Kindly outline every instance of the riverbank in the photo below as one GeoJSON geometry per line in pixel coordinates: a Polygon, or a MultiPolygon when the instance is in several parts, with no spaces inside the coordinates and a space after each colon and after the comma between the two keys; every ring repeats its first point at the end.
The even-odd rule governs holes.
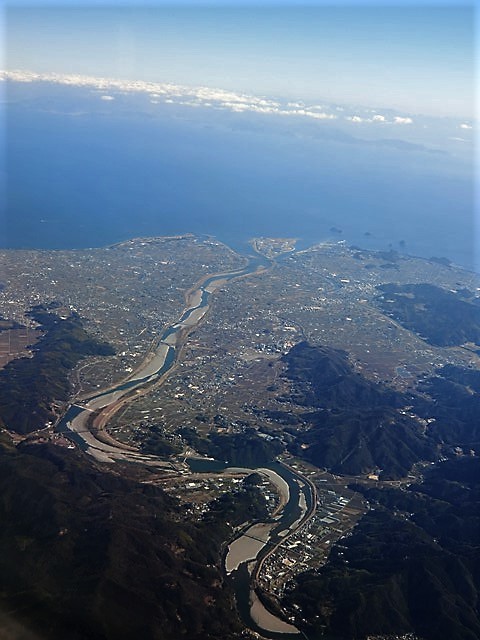
{"type": "MultiPolygon", "coordinates": [[[[130,461],[168,470],[172,465],[151,455],[145,455],[125,447],[111,439],[101,438],[101,432],[113,415],[119,408],[156,384],[160,384],[174,367],[182,352],[182,348],[190,331],[199,324],[209,309],[209,297],[221,286],[233,278],[245,277],[267,267],[268,261],[256,256],[244,269],[205,278],[196,290],[191,290],[186,297],[189,304],[176,322],[167,327],[159,338],[156,349],[132,375],[117,385],[85,398],[81,404],[72,405],[56,428],[74,436],[73,440],[88,454],[100,462],[130,461]]],[[[237,590],[237,600],[248,599],[248,617],[244,620],[247,626],[269,632],[298,634],[295,628],[267,611],[254,592],[251,580],[254,576],[259,560],[268,554],[268,547],[279,543],[282,538],[300,527],[305,517],[306,497],[302,490],[302,485],[295,474],[287,468],[278,465],[274,468],[261,468],[256,471],[262,474],[273,484],[280,499],[269,521],[253,524],[229,545],[224,564],[226,573],[235,581],[235,574],[247,564],[250,578],[241,593],[237,590]]]]}
{"type": "MultiPolygon", "coordinates": [[[[245,267],[232,272],[204,276],[186,295],[187,306],[182,312],[178,320],[166,328],[158,339],[156,348],[147,355],[143,364],[130,375],[116,385],[77,400],[77,404],[71,406],[63,417],[57,424],[56,429],[68,436],[72,430],[77,434],[74,440],[77,444],[83,440],[83,449],[97,460],[111,462],[115,457],[116,449],[121,451],[124,458],[124,448],[120,442],[116,447],[97,438],[89,430],[88,413],[97,412],[96,421],[97,429],[104,429],[107,421],[125,403],[138,396],[133,394],[145,392],[145,385],[161,384],[166,376],[173,368],[182,351],[182,347],[190,331],[199,324],[209,309],[209,299],[216,289],[232,279],[256,273],[261,263],[265,268],[265,261],[256,258],[250,260],[245,267]],[[87,412],[84,417],[79,418],[79,410],[87,412]]],[[[138,458],[142,461],[149,460],[138,454],[138,458]]]]}
{"type": "Polygon", "coordinates": [[[268,638],[284,638],[296,637],[301,633],[298,629],[267,609],[255,593],[257,582],[256,578],[266,558],[283,544],[290,536],[299,531],[314,513],[316,506],[316,492],[312,484],[298,472],[281,463],[273,463],[270,468],[259,468],[254,471],[265,474],[277,488],[282,506],[275,511],[275,517],[262,523],[256,523],[245,530],[229,545],[224,562],[225,571],[228,579],[232,581],[240,611],[244,622],[250,628],[268,638]]]}

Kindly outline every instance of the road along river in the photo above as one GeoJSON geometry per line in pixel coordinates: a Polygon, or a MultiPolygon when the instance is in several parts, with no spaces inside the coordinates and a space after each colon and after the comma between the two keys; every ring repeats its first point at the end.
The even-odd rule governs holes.
{"type": "Polygon", "coordinates": [[[275,463],[264,469],[256,469],[257,472],[267,475],[286,499],[283,507],[279,513],[268,521],[251,525],[238,536],[228,547],[224,562],[224,566],[228,577],[232,581],[240,614],[246,625],[264,637],[283,640],[298,639],[301,633],[295,626],[271,613],[264,607],[255,590],[256,576],[264,561],[280,544],[284,542],[308,520],[316,508],[316,493],[313,485],[302,476],[287,466],[280,463],[275,463]]]}
{"type": "MultiPolygon", "coordinates": [[[[56,425],[56,430],[67,436],[89,455],[101,462],[134,461],[162,468],[171,468],[171,464],[152,455],[143,454],[134,448],[116,441],[104,432],[98,432],[92,425],[103,427],[113,414],[125,403],[130,401],[153,385],[161,383],[176,362],[181,348],[189,333],[202,319],[209,310],[210,296],[230,280],[263,271],[271,265],[270,261],[259,255],[251,258],[245,268],[232,272],[217,274],[206,278],[187,294],[187,306],[177,321],[165,329],[159,338],[154,349],[139,368],[126,379],[114,386],[94,393],[72,404],[56,425]]],[[[244,531],[229,545],[225,559],[225,569],[229,580],[233,582],[239,610],[245,624],[265,637],[282,639],[299,638],[300,632],[294,626],[270,613],[260,601],[254,588],[255,576],[264,559],[284,540],[304,523],[316,506],[315,490],[304,478],[286,466],[277,463],[259,471],[270,478],[282,498],[280,511],[267,522],[253,524],[244,531]]]]}
{"type": "MultiPolygon", "coordinates": [[[[245,625],[265,638],[280,640],[299,640],[300,636],[307,637],[293,625],[268,611],[259,598],[256,592],[256,578],[264,562],[282,543],[286,543],[289,537],[299,530],[315,513],[317,505],[317,496],[315,487],[309,479],[287,465],[277,462],[266,467],[244,470],[242,471],[255,471],[267,477],[275,487],[280,497],[280,504],[268,520],[249,524],[229,543],[224,556],[224,570],[234,589],[239,612],[245,625]]],[[[194,473],[236,473],[242,469],[235,467],[229,468],[227,464],[217,460],[196,458],[186,460],[194,473]]]]}

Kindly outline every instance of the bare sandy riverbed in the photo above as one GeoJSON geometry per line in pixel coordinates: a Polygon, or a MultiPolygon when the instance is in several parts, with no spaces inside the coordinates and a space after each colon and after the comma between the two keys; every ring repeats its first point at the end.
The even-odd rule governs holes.
{"type": "Polygon", "coordinates": [[[225,561],[225,569],[228,574],[237,569],[243,562],[255,559],[263,547],[267,544],[270,534],[276,523],[261,523],[253,525],[241,536],[235,540],[229,545],[227,555],[225,561]]]}
{"type": "Polygon", "coordinates": [[[294,634],[300,634],[300,631],[294,626],[284,621],[270,613],[264,606],[259,599],[256,593],[252,590],[250,594],[250,601],[251,603],[250,614],[255,623],[262,629],[272,632],[294,634]]]}

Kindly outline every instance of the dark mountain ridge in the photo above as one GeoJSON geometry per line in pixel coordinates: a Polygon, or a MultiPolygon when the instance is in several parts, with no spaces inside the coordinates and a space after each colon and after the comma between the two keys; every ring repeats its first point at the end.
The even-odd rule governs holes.
{"type": "Polygon", "coordinates": [[[222,543],[231,535],[231,527],[255,516],[256,510],[264,508],[247,491],[214,504],[203,522],[186,522],[176,502],[157,487],[99,470],[77,452],[50,445],[23,445],[17,448],[2,445],[0,452],[0,629],[14,622],[32,631],[41,640],[109,640],[140,638],[147,640],[177,640],[182,637],[198,640],[235,638],[241,628],[234,609],[233,596],[223,581],[219,567],[222,543]]]}
{"type": "Polygon", "coordinates": [[[279,399],[310,408],[301,415],[302,424],[298,428],[287,426],[285,430],[296,438],[289,447],[290,451],[320,467],[325,467],[336,473],[357,475],[380,470],[384,478],[398,478],[406,475],[414,463],[421,459],[432,460],[436,458],[436,445],[425,433],[424,427],[416,420],[398,409],[411,403],[412,397],[372,382],[353,370],[346,352],[322,346],[313,346],[303,342],[294,346],[282,359],[287,365],[285,375],[292,383],[292,394],[279,399]]]}
{"type": "Polygon", "coordinates": [[[377,303],[383,311],[394,318],[406,328],[417,333],[430,344],[437,346],[450,346],[461,345],[468,342],[480,344],[480,310],[479,299],[466,289],[455,292],[446,290],[428,283],[403,285],[393,284],[386,284],[377,286],[381,293],[376,299],[377,303]]]}
{"type": "Polygon", "coordinates": [[[45,333],[32,348],[32,357],[25,357],[13,360],[0,370],[0,425],[24,435],[44,427],[47,422],[55,420],[56,414],[55,403],[67,401],[70,391],[68,374],[82,358],[91,355],[111,355],[115,352],[110,345],[91,338],[84,329],[80,317],[74,312],[64,319],[43,306],[36,306],[29,314],[40,326],[45,333]]]}
{"type": "Polygon", "coordinates": [[[368,636],[412,633],[426,640],[474,640],[480,636],[480,458],[463,457],[445,462],[427,473],[424,483],[406,489],[369,489],[356,484],[355,489],[363,492],[374,508],[363,518],[350,536],[342,540],[333,548],[326,565],[317,571],[300,575],[285,598],[286,607],[299,606],[306,620],[308,638],[328,638],[334,640],[365,640],[368,636]]]}

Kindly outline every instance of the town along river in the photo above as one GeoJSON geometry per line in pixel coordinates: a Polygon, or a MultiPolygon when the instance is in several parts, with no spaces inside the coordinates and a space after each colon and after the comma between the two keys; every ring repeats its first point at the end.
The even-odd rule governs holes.
{"type": "MultiPolygon", "coordinates": [[[[255,577],[264,558],[280,543],[300,527],[309,517],[316,506],[316,495],[311,483],[288,467],[280,463],[273,463],[265,467],[250,469],[269,477],[270,481],[275,485],[285,504],[279,514],[265,521],[248,525],[228,546],[224,559],[225,572],[234,589],[238,610],[245,625],[262,636],[274,640],[299,640],[300,635],[304,634],[291,624],[269,612],[259,599],[254,589],[255,577]]],[[[197,473],[228,472],[228,464],[217,460],[195,458],[187,460],[191,469],[197,473]]]]}
{"type": "Polygon", "coordinates": [[[225,558],[225,568],[228,578],[232,582],[236,596],[238,609],[245,624],[251,629],[268,638],[285,640],[298,639],[301,632],[292,625],[275,616],[264,607],[254,590],[255,576],[264,558],[280,543],[301,526],[315,508],[316,497],[313,488],[302,476],[298,475],[289,468],[279,463],[275,463],[256,471],[274,474],[269,476],[280,492],[286,493],[286,503],[278,516],[264,522],[251,525],[229,545],[225,558]]]}
{"type": "Polygon", "coordinates": [[[99,461],[111,461],[115,459],[126,459],[153,462],[156,457],[143,455],[136,451],[129,451],[114,443],[108,444],[95,437],[88,428],[88,417],[93,412],[106,412],[110,407],[114,410],[116,403],[133,392],[159,382],[164,375],[170,370],[177,360],[179,348],[187,333],[199,323],[208,310],[210,298],[214,291],[230,280],[255,273],[270,266],[272,262],[260,255],[250,256],[246,267],[235,271],[217,274],[207,278],[198,288],[189,294],[190,303],[176,322],[166,328],[158,339],[155,350],[135,372],[127,379],[115,386],[95,393],[70,406],[56,426],[56,430],[65,434],[81,448],[99,461]]]}

